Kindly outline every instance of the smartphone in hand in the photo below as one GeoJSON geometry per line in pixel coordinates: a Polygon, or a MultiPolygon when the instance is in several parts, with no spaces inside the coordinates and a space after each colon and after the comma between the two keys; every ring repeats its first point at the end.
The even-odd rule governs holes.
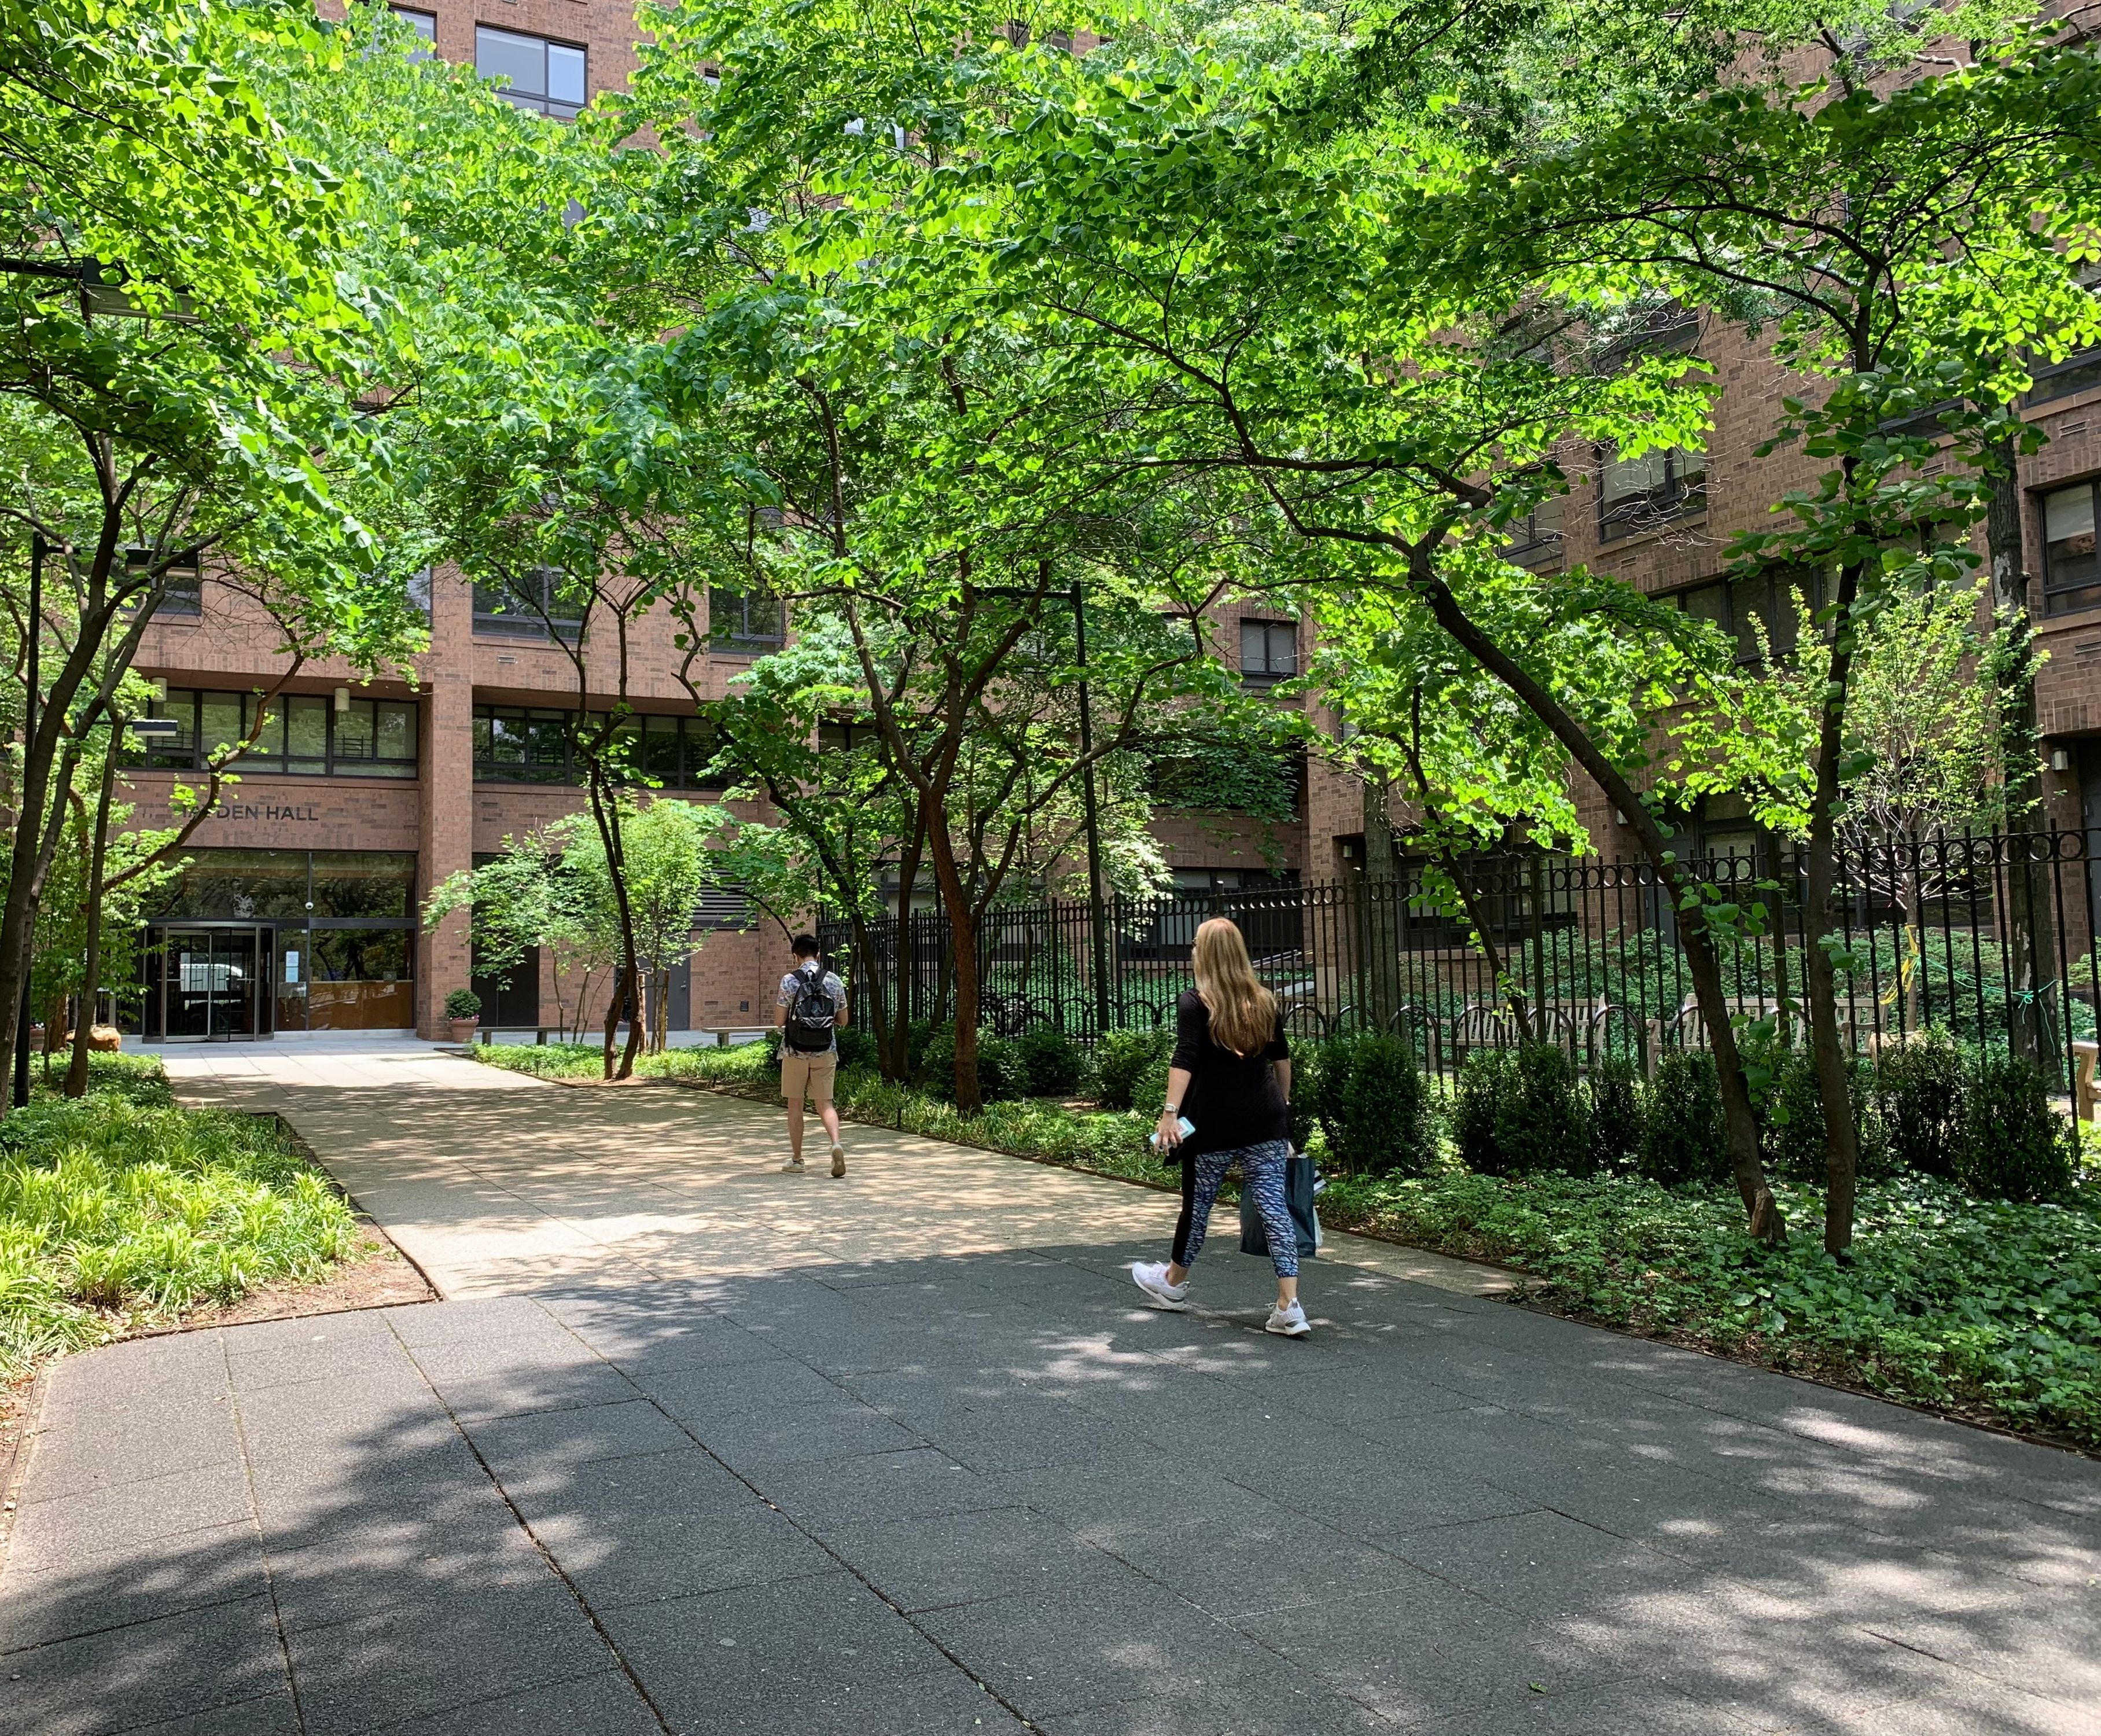
{"type": "MultiPolygon", "coordinates": [[[[1177,1120],[1177,1127],[1182,1140],[1185,1141],[1192,1136],[1196,1130],[1193,1123],[1185,1116],[1179,1116],[1177,1120]]],[[[1149,1143],[1157,1149],[1160,1148],[1161,1143],[1159,1134],[1157,1130],[1149,1138],[1149,1143]]]]}

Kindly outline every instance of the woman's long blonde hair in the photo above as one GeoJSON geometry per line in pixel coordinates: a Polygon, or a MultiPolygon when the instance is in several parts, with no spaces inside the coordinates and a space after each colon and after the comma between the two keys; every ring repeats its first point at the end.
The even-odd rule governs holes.
{"type": "Polygon", "coordinates": [[[1192,965],[1197,990],[1209,1012],[1211,1037],[1240,1056],[1253,1056],[1270,1043],[1277,1022],[1276,999],[1255,976],[1244,938],[1237,926],[1228,918],[1213,918],[1200,924],[1194,937],[1192,965]]]}

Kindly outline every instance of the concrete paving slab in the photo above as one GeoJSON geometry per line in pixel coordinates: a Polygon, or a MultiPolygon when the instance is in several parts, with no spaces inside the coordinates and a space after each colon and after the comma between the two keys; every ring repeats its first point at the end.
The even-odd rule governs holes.
{"type": "Polygon", "coordinates": [[[1134,1577],[1126,1587],[1112,1592],[1096,1586],[1061,1594],[973,1602],[923,1614],[920,1623],[973,1672],[1032,1720],[1146,1697],[1171,1698],[1196,1711],[1234,1711],[1275,1685],[1279,1672],[1276,1657],[1161,1588],[1134,1577]]]}
{"type": "Polygon", "coordinates": [[[9,1560],[10,1570],[35,1573],[117,1552],[127,1553],[181,1534],[215,1530],[249,1520],[250,1511],[245,1468],[237,1463],[185,1468],[140,1481],[108,1481],[89,1492],[45,1498],[42,1491],[20,1508],[9,1560]]]}
{"type": "Polygon", "coordinates": [[[51,1642],[5,1657],[8,1736],[103,1736],[185,1716],[219,1716],[276,1692],[285,1684],[285,1665],[268,1596],[206,1605],[160,1618],[51,1642]]]}
{"type": "Polygon", "coordinates": [[[545,1574],[542,1583],[515,1588],[482,1588],[471,1598],[449,1596],[431,1601],[391,1601],[387,1606],[309,1628],[289,1619],[285,1630],[308,1736],[347,1736],[530,1689],[603,1672],[608,1661],[599,1638],[567,1588],[545,1574]]]}
{"type": "Polygon", "coordinates": [[[215,1605],[265,1598],[270,1590],[265,1558],[253,1520],[245,1518],[215,1531],[192,1532],[163,1538],[111,1555],[62,1559],[55,1565],[36,1570],[11,1563],[5,1597],[0,1597],[0,1657],[58,1641],[102,1633],[215,1605]]]}
{"type": "Polygon", "coordinates": [[[863,1708],[916,1700],[923,1684],[953,1682],[954,1667],[918,1630],[844,1570],[828,1575],[617,1609],[603,1618],[614,1642],[646,1683],[673,1729],[689,1732],[757,1733],[782,1729],[847,1734],[890,1725],[863,1708]]]}
{"type": "Polygon", "coordinates": [[[569,1681],[529,1688],[470,1705],[449,1707],[441,1712],[388,1727],[389,1736],[661,1736],[662,1725],[626,1676],[617,1670],[602,1670],[569,1681]]]}
{"type": "Polygon", "coordinates": [[[692,1450],[693,1442],[675,1423],[647,1398],[638,1396],[607,1405],[494,1419],[468,1424],[467,1435],[496,1479],[506,1486],[528,1475],[566,1472],[595,1461],[692,1450]]]}
{"type": "Polygon", "coordinates": [[[1095,1591],[1112,1595],[1135,1589],[1138,1582],[1130,1568],[1040,1515],[1018,1506],[931,1517],[812,1523],[810,1529],[834,1554],[851,1563],[885,1600],[909,1614],[1036,1592],[1046,1596],[1095,1591]]]}

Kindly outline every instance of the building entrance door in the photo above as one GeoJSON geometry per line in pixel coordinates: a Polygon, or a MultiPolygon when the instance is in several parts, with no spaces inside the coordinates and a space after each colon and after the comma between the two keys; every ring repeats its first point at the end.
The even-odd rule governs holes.
{"type": "Polygon", "coordinates": [[[257,929],[243,928],[168,928],[163,931],[161,1002],[164,1040],[232,1040],[269,1034],[258,973],[259,959],[268,960],[270,950],[257,929]]]}

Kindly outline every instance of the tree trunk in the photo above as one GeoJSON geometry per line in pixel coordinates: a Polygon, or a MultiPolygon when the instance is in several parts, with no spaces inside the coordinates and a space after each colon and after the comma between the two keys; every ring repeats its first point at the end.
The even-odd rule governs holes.
{"type": "Polygon", "coordinates": [[[108,824],[122,725],[113,720],[109,751],[105,754],[95,819],[84,913],[86,929],[83,986],[86,1011],[77,1022],[64,1088],[65,1096],[76,1099],[84,1096],[88,1087],[90,1043],[99,997],[102,933],[101,901],[108,824]]]}
{"type": "MultiPolygon", "coordinates": [[[[608,1004],[603,1024],[602,1034],[603,1077],[609,1082],[614,1076],[614,1051],[621,1012],[630,991],[629,981],[616,971],[608,995],[608,1004]]],[[[632,1032],[633,1023],[630,1020],[630,1027],[632,1032]]]]}
{"type": "Polygon", "coordinates": [[[625,862],[617,792],[612,792],[595,750],[588,772],[592,811],[604,855],[620,929],[621,959],[619,976],[604,1030],[604,1075],[608,1081],[631,1077],[634,1063],[644,1034],[639,952],[632,908],[625,878],[625,862]],[[631,1009],[628,1036],[616,1070],[613,1053],[618,1018],[623,1003],[631,1009]]]}
{"type": "Polygon", "coordinates": [[[1836,831],[1842,793],[1839,776],[1846,701],[1856,639],[1852,614],[1862,569],[1857,563],[1840,569],[1834,634],[1821,709],[1816,764],[1816,783],[1807,848],[1805,963],[1813,1060],[1825,1122],[1827,1183],[1823,1246],[1834,1257],[1847,1252],[1852,1235],[1857,1166],[1857,1140],[1852,1111],[1848,1056],[1835,1010],[1837,968],[1830,950],[1841,928],[1836,894],[1836,831]]]}
{"type": "Polygon", "coordinates": [[[954,975],[954,1080],[958,1107],[964,1114],[975,1114],[983,1107],[978,1070],[979,954],[976,914],[966,894],[944,826],[929,826],[929,841],[937,884],[945,910],[954,975]]]}
{"type": "MultiPolygon", "coordinates": [[[[47,817],[40,808],[23,808],[16,816],[16,858],[24,855],[24,839],[41,836],[41,843],[29,855],[27,870],[9,882],[6,904],[11,920],[19,902],[20,911],[10,984],[0,975],[0,994],[5,994],[6,1047],[0,1053],[12,1060],[20,1038],[19,1020],[33,969],[33,927],[64,827],[65,813],[79,756],[79,741],[69,737],[59,757],[55,776],[44,786],[53,794],[47,817]]],[[[12,1092],[0,1092],[0,1114],[11,1105],[12,1092]]],[[[8,970],[0,963],[0,973],[8,970]]]]}

